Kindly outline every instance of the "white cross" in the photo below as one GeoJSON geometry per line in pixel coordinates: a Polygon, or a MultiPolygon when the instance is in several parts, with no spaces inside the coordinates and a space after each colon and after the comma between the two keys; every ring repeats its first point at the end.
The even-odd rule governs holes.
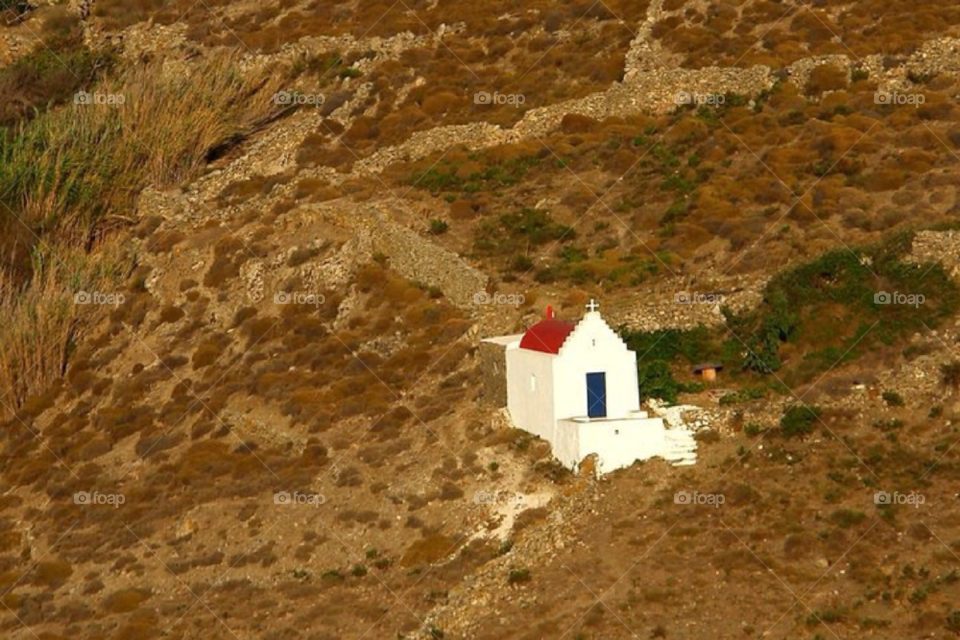
{"type": "Polygon", "coordinates": [[[586,307],[590,312],[594,312],[599,308],[599,304],[597,303],[596,303],[592,298],[590,302],[586,307]]]}

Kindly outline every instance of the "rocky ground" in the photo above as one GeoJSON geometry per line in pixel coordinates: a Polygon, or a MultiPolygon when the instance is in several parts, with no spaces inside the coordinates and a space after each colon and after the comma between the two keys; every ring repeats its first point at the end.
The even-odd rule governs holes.
{"type": "MultiPolygon", "coordinates": [[[[4,634],[13,638],[399,638],[528,638],[953,637],[960,627],[954,616],[960,531],[954,496],[960,491],[954,444],[960,407],[941,370],[957,358],[956,323],[852,366],[840,366],[801,388],[752,402],[728,403],[728,377],[680,399],[689,409],[652,407],[699,431],[698,465],[680,470],[654,460],[600,479],[557,468],[545,444],[517,431],[480,395],[477,346],[482,338],[514,332],[541,317],[543,304],[559,301],[565,313],[577,314],[587,293],[544,284],[518,309],[477,306],[474,294],[505,283],[463,252],[455,237],[428,232],[437,200],[390,181],[390,171],[462,146],[475,152],[537,141],[560,130],[571,114],[601,120],[672,113],[677,92],[743,94],[751,105],[785,77],[804,87],[816,67],[829,63],[848,73],[866,72],[888,91],[907,86],[910,76],[958,73],[960,39],[937,36],[892,66],[883,54],[803,56],[780,70],[769,66],[684,68],[653,34],[655,25],[706,4],[652,0],[641,15],[623,16],[632,34],[619,81],[596,93],[531,109],[510,126],[481,121],[432,127],[355,157],[347,166],[306,165],[297,158],[304,141],[329,119],[345,127],[379,112],[369,75],[413,50],[442,50],[471,35],[467,23],[445,24],[433,35],[308,36],[268,54],[240,50],[245,65],[275,65],[319,53],[364,54],[339,86],[352,96],[327,114],[306,108],[265,124],[184,189],[142,192],[137,203],[138,227],[125,239],[141,257],[125,292],[130,302],[95,317],[60,384],[30,402],[6,425],[0,555],[4,634]],[[807,439],[784,440],[775,429],[788,407],[802,400],[823,410],[821,423],[807,439]],[[880,510],[871,497],[878,490],[926,493],[925,509],[880,510]],[[677,504],[678,490],[725,495],[723,507],[677,504]],[[80,491],[126,496],[118,507],[74,503],[80,491]],[[315,306],[276,303],[282,290],[325,297],[315,306]],[[477,502],[475,495],[500,492],[524,498],[521,506],[477,502]],[[274,498],[278,493],[323,495],[322,504],[283,504],[274,498]],[[334,194],[316,203],[297,197],[305,182],[334,194]]],[[[758,307],[772,272],[733,273],[724,249],[671,273],[607,293],[601,308],[612,324],[643,331],[723,326],[720,302],[681,304],[678,292],[719,297],[734,312],[758,307]]],[[[118,33],[101,27],[95,2],[77,2],[89,44],[118,46],[127,60],[162,59],[172,73],[189,72],[192,57],[204,54],[185,24],[138,23],[118,33]]],[[[923,266],[938,262],[956,279],[960,238],[953,230],[919,232],[909,257],[923,266]]],[[[22,31],[7,30],[0,55],[14,61],[32,40],[22,31]]],[[[430,84],[415,71],[396,101],[430,84]]]]}

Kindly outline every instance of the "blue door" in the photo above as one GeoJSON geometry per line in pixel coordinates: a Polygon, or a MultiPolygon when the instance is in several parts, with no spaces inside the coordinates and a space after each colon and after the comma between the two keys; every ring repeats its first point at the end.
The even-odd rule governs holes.
{"type": "Polygon", "coordinates": [[[605,372],[587,373],[586,377],[588,408],[588,417],[593,418],[602,418],[607,416],[605,372]]]}

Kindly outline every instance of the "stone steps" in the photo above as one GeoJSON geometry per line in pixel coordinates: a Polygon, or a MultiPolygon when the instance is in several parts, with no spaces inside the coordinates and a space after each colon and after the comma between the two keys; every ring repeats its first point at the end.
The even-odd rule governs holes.
{"type": "Polygon", "coordinates": [[[666,449],[660,456],[669,462],[674,466],[687,466],[695,464],[697,456],[696,454],[697,444],[693,436],[693,432],[685,429],[669,429],[665,432],[666,442],[666,449]]]}

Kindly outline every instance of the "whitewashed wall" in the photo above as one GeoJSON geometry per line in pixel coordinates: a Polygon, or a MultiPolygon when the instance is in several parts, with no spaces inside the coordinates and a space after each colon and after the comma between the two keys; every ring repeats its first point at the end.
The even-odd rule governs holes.
{"type": "Polygon", "coordinates": [[[519,343],[509,345],[506,352],[508,408],[513,422],[517,427],[532,433],[552,443],[555,439],[556,421],[557,417],[554,410],[554,399],[553,360],[557,357],[550,354],[519,348],[519,343]],[[536,391],[530,391],[530,376],[536,376],[536,391]]]}
{"type": "Polygon", "coordinates": [[[587,313],[563,345],[554,363],[554,378],[557,391],[555,398],[555,412],[558,419],[587,416],[586,373],[601,372],[606,373],[607,416],[611,418],[625,417],[639,408],[639,396],[635,353],[629,350],[621,339],[602,319],[599,313],[587,313]]]}
{"type": "Polygon", "coordinates": [[[588,455],[596,454],[598,458],[598,473],[605,473],[663,454],[670,445],[667,441],[664,422],[659,418],[644,418],[639,411],[639,396],[636,365],[637,357],[597,313],[587,313],[568,338],[557,355],[519,348],[519,341],[511,342],[506,348],[508,410],[515,425],[548,441],[555,457],[566,467],[573,469],[588,455]],[[605,372],[607,388],[607,419],[579,422],[571,419],[587,415],[586,373],[605,372]],[[536,378],[536,388],[531,390],[530,377],[536,378]]]}
{"type": "Polygon", "coordinates": [[[658,418],[642,420],[593,421],[586,423],[577,423],[580,460],[591,454],[595,454],[599,457],[597,472],[604,473],[630,466],[635,460],[645,460],[662,454],[666,447],[664,422],[658,418]]]}

